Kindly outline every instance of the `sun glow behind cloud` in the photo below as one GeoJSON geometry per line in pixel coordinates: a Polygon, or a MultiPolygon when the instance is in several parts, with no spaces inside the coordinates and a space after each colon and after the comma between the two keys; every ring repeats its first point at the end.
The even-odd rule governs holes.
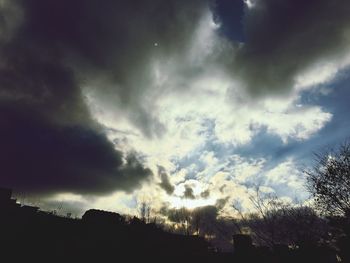
{"type": "Polygon", "coordinates": [[[215,205],[216,201],[216,199],[215,198],[205,199],[195,199],[193,200],[185,199],[178,197],[174,196],[176,197],[171,197],[167,200],[170,204],[170,208],[174,208],[178,209],[183,207],[188,209],[192,209],[198,207],[206,206],[211,205],[215,205]]]}

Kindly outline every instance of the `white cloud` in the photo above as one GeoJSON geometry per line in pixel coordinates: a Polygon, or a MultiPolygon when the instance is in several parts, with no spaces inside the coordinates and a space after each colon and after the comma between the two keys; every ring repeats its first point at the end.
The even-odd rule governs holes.
{"type": "Polygon", "coordinates": [[[219,160],[215,157],[215,153],[212,151],[204,151],[200,157],[200,160],[205,163],[206,166],[213,166],[217,165],[218,161],[219,160]]]}
{"type": "Polygon", "coordinates": [[[294,89],[298,92],[298,91],[312,88],[318,85],[325,84],[335,79],[339,71],[349,66],[350,64],[350,54],[340,58],[336,58],[324,61],[320,61],[311,66],[306,70],[295,77],[295,85],[294,89]]]}
{"type": "Polygon", "coordinates": [[[289,139],[304,140],[310,138],[314,134],[324,127],[332,118],[332,114],[322,111],[321,107],[313,106],[310,107],[307,106],[303,107],[296,107],[288,111],[278,113],[274,112],[263,112],[261,116],[261,123],[266,126],[269,133],[278,135],[284,143],[287,143],[289,139]]]}
{"type": "Polygon", "coordinates": [[[234,179],[241,183],[243,183],[250,179],[255,178],[253,177],[258,177],[259,173],[262,172],[263,167],[266,161],[267,160],[261,159],[252,159],[248,160],[237,155],[235,155],[231,158],[233,158],[235,162],[234,161],[233,171],[232,171],[234,179]]]}
{"type": "Polygon", "coordinates": [[[304,186],[305,181],[304,181],[301,173],[300,170],[292,159],[288,160],[277,165],[277,166],[270,170],[265,174],[265,178],[267,179],[267,184],[274,185],[274,186],[279,185],[285,185],[289,187],[292,191],[305,191],[304,186]]]}

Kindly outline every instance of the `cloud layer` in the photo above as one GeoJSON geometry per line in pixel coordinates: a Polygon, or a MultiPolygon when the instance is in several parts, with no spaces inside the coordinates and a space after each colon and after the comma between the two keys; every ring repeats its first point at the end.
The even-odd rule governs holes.
{"type": "MultiPolygon", "coordinates": [[[[79,25],[81,18],[78,13],[86,8],[91,12],[95,10],[93,1],[88,3],[64,1],[58,3],[54,1],[1,1],[1,36],[0,51],[2,58],[0,69],[0,101],[2,129],[0,138],[1,142],[0,159],[3,164],[2,171],[1,184],[23,191],[38,193],[66,192],[103,194],[117,190],[132,191],[151,175],[151,171],[143,166],[134,154],[125,154],[115,150],[113,145],[107,138],[101,126],[91,116],[81,89],[82,81],[74,68],[74,64],[69,63],[71,58],[81,57],[93,61],[99,69],[104,63],[98,60],[97,55],[106,47],[100,46],[94,51],[92,47],[97,45],[95,35],[99,29],[84,31],[86,25],[79,25]],[[90,42],[85,39],[76,38],[78,31],[86,37],[93,37],[90,42]],[[82,54],[87,51],[91,57],[82,54]]],[[[100,41],[101,45],[112,43],[106,41],[100,41]]],[[[102,14],[96,16],[102,20],[102,14]]]]}
{"type": "MultiPolygon", "coordinates": [[[[231,3],[227,1],[145,0],[106,0],[102,2],[95,0],[0,0],[0,146],[0,160],[3,165],[0,183],[28,192],[46,194],[59,193],[104,196],[94,201],[97,206],[112,207],[115,191],[127,192],[125,199],[128,206],[134,208],[136,200],[141,200],[146,196],[153,200],[156,211],[165,205],[173,207],[220,206],[220,211],[232,211],[230,206],[237,197],[242,206],[249,208],[247,199],[254,183],[262,182],[267,189],[285,196],[301,186],[296,158],[270,160],[279,153],[272,153],[270,141],[265,142],[266,149],[257,149],[251,144],[261,139],[272,138],[276,148],[288,151],[288,145],[299,145],[316,135],[333,120],[333,113],[315,101],[306,101],[303,96],[307,92],[314,92],[312,97],[326,96],[332,88],[320,89],[338,77],[337,73],[349,65],[350,7],[347,1],[255,0],[231,3]]],[[[87,202],[81,198],[78,204],[87,202]]]]}
{"type": "Polygon", "coordinates": [[[250,8],[246,8],[243,24],[244,24],[245,42],[237,52],[234,61],[234,73],[240,77],[252,95],[261,96],[286,93],[291,91],[295,84],[296,78],[299,74],[320,62],[338,59],[349,53],[350,31],[350,19],[348,15],[350,9],[350,5],[348,1],[316,0],[307,1],[297,0],[252,0],[250,8]]]}

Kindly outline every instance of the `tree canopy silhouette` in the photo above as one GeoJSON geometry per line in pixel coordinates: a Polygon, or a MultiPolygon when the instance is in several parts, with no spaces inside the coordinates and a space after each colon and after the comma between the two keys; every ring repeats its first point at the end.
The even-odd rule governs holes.
{"type": "Polygon", "coordinates": [[[315,199],[316,208],[325,215],[342,216],[350,217],[350,141],[346,141],[334,149],[332,149],[315,154],[315,162],[311,170],[304,170],[307,175],[308,189],[315,199]]]}

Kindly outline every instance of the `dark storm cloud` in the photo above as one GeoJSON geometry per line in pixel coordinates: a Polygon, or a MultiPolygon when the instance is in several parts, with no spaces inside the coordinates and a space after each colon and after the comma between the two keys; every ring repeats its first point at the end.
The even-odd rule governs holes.
{"type": "Polygon", "coordinates": [[[128,34],[129,30],[125,29],[127,16],[125,12],[129,12],[132,8],[126,3],[107,1],[97,4],[97,1],[67,1],[15,0],[2,2],[0,8],[0,27],[1,31],[0,44],[0,120],[1,124],[0,139],[0,159],[2,164],[1,171],[0,184],[31,193],[49,193],[65,191],[80,193],[104,194],[116,190],[132,191],[150,176],[151,172],[140,163],[135,155],[123,156],[122,152],[116,151],[105,135],[101,126],[91,118],[81,88],[85,83],[83,72],[77,69],[78,61],[83,61],[91,68],[102,71],[121,63],[115,74],[116,78],[123,78],[122,71],[123,50],[119,47],[118,55],[108,56],[115,44],[123,46],[123,34],[128,34]],[[112,23],[119,21],[109,21],[115,17],[125,23],[119,27],[112,23]],[[118,64],[111,62],[118,57],[118,64]],[[112,29],[118,32],[111,35],[112,29]]]}
{"type": "Polygon", "coordinates": [[[103,104],[105,108],[123,110],[125,115],[148,137],[159,136],[164,132],[164,127],[152,112],[154,105],[146,100],[147,90],[153,84],[151,63],[153,59],[179,53],[186,48],[205,6],[205,1],[200,1],[170,0],[172,1],[152,0],[139,1],[133,0],[107,0],[102,2],[95,0],[17,0],[18,5],[22,8],[24,15],[24,21],[19,29],[14,41],[18,44],[22,44],[31,49],[31,53],[38,53],[44,56],[55,54],[64,61],[65,65],[69,65],[94,97],[103,104]],[[157,48],[153,43],[158,43],[157,48]]]}
{"type": "Polygon", "coordinates": [[[174,185],[172,185],[169,179],[169,177],[167,173],[166,172],[165,168],[161,166],[158,166],[158,174],[161,180],[161,184],[160,182],[159,185],[163,190],[165,190],[168,195],[174,194],[173,193],[175,188],[174,185]]]}
{"type": "Polygon", "coordinates": [[[13,187],[18,190],[34,193],[71,192],[89,194],[102,194],[118,190],[131,191],[151,174],[150,170],[143,167],[134,155],[127,156],[124,163],[122,153],[115,150],[104,134],[87,126],[77,125],[57,125],[39,116],[29,108],[14,109],[13,107],[19,108],[19,105],[8,106],[0,105],[1,128],[0,145],[1,175],[1,184],[13,187]]]}
{"type": "Polygon", "coordinates": [[[194,199],[196,198],[193,192],[193,190],[191,186],[187,185],[183,186],[185,187],[185,191],[184,192],[183,197],[187,199],[194,199]]]}
{"type": "Polygon", "coordinates": [[[322,59],[328,60],[343,55],[349,50],[350,36],[350,1],[318,0],[253,0],[254,7],[245,9],[244,23],[245,43],[238,49],[234,59],[234,74],[240,77],[252,95],[265,95],[289,92],[295,80],[295,76],[315,63],[322,59]]]}

